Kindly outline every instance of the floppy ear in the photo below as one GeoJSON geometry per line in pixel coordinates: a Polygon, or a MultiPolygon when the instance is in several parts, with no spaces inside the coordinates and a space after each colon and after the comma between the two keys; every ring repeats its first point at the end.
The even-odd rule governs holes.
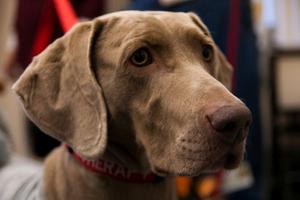
{"type": "MultiPolygon", "coordinates": [[[[231,90],[232,74],[232,67],[225,57],[224,55],[218,47],[216,47],[217,51],[216,55],[217,59],[217,73],[216,77],[227,89],[231,90]]],[[[191,12],[187,13],[195,24],[203,31],[205,35],[212,37],[207,27],[202,21],[195,13],[191,12]]]]}
{"type": "Polygon", "coordinates": [[[217,48],[217,52],[216,54],[218,66],[217,67],[217,79],[229,90],[233,89],[232,88],[232,83],[233,69],[231,65],[227,60],[222,52],[219,48],[217,48]]]}
{"type": "Polygon", "coordinates": [[[37,126],[46,133],[55,138],[68,144],[76,151],[84,157],[88,159],[94,159],[100,156],[105,149],[107,141],[107,114],[102,90],[95,78],[92,68],[92,64],[91,60],[93,52],[94,43],[103,23],[97,19],[93,21],[81,23],[77,25],[64,36],[53,43],[39,55],[32,62],[14,85],[13,89],[20,98],[26,113],[37,126]]]}
{"type": "Polygon", "coordinates": [[[191,19],[204,33],[206,35],[211,37],[211,35],[207,27],[202,21],[198,15],[192,12],[189,12],[187,13],[191,19]]]}

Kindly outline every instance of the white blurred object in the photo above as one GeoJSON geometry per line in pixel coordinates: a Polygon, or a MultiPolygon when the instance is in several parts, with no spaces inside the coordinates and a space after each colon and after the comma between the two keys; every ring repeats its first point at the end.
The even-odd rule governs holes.
{"type": "Polygon", "coordinates": [[[273,29],[275,27],[276,23],[275,5],[275,4],[274,0],[263,0],[262,3],[263,7],[262,18],[262,22],[266,28],[273,29]]]}
{"type": "Polygon", "coordinates": [[[275,4],[275,0],[251,0],[251,4],[253,17],[253,22],[256,34],[258,35],[258,44],[260,49],[265,51],[265,50],[269,49],[272,44],[271,40],[271,36],[276,24],[275,4]]]}
{"type": "Polygon", "coordinates": [[[298,0],[276,0],[276,17],[277,15],[275,34],[275,46],[281,49],[299,49],[300,47],[300,35],[299,37],[300,29],[300,1],[298,0]]]}
{"type": "Polygon", "coordinates": [[[281,109],[286,110],[292,110],[299,109],[300,107],[300,94],[299,89],[300,81],[299,77],[300,71],[300,57],[298,56],[280,56],[277,61],[277,71],[275,79],[277,84],[277,91],[278,103],[281,109]]]}
{"type": "Polygon", "coordinates": [[[17,156],[13,156],[10,162],[6,165],[0,170],[0,199],[3,200],[21,200],[19,199],[26,200],[40,200],[45,199],[43,192],[42,185],[43,168],[41,163],[25,158],[17,156]]]}
{"type": "Polygon", "coordinates": [[[223,177],[223,180],[221,188],[223,193],[226,194],[227,194],[239,191],[245,189],[250,188],[254,183],[254,179],[250,166],[248,162],[245,161],[241,163],[240,167],[234,170],[229,171],[225,171],[225,173],[223,177]]]}

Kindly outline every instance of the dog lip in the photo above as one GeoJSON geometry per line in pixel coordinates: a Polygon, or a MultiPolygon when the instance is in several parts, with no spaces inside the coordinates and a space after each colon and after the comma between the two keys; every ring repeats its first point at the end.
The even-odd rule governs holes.
{"type": "Polygon", "coordinates": [[[154,166],[153,169],[154,173],[158,174],[160,176],[165,176],[170,173],[168,171],[156,166],[154,166]]]}
{"type": "Polygon", "coordinates": [[[230,170],[230,169],[234,169],[238,167],[243,158],[243,157],[245,150],[245,143],[235,143],[230,149],[225,156],[224,168],[230,170]]]}
{"type": "Polygon", "coordinates": [[[234,169],[238,167],[241,161],[241,160],[237,154],[233,152],[230,152],[226,155],[224,163],[224,168],[228,170],[234,169]]]}
{"type": "MultiPolygon", "coordinates": [[[[214,173],[224,168],[224,164],[226,160],[227,156],[227,152],[226,154],[218,157],[214,159],[201,159],[193,157],[188,157],[185,155],[181,155],[181,157],[180,158],[185,160],[186,162],[190,162],[197,163],[200,165],[201,173],[198,173],[199,176],[199,174],[208,173],[214,173]]],[[[185,175],[192,176],[189,174],[183,174],[185,175]]],[[[194,169],[196,170],[199,166],[194,169]]],[[[195,176],[194,174],[193,176],[195,176]]]]}
{"type": "MultiPolygon", "coordinates": [[[[225,169],[228,170],[233,169],[238,167],[242,159],[242,155],[244,151],[243,147],[242,149],[243,144],[239,143],[229,144],[224,144],[224,143],[220,141],[220,145],[222,144],[223,146],[222,151],[217,155],[218,154],[213,154],[209,157],[202,157],[201,151],[192,149],[189,149],[188,146],[184,145],[178,147],[185,147],[186,151],[182,151],[177,154],[177,158],[185,160],[187,162],[189,162],[198,163],[201,167],[202,172],[204,171],[215,172],[221,169],[225,169]],[[189,153],[193,153],[192,155],[189,153]]],[[[186,138],[184,141],[187,140],[186,138]]]]}

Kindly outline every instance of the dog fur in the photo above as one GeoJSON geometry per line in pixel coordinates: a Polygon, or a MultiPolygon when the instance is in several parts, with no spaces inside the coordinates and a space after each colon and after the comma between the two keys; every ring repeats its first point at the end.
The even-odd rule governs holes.
{"type": "Polygon", "coordinates": [[[231,67],[215,44],[207,28],[195,14],[191,13],[123,11],[102,16],[91,21],[79,23],[63,37],[57,40],[38,56],[33,61],[13,87],[20,99],[28,116],[46,133],[68,145],[84,158],[93,160],[99,158],[117,163],[130,169],[145,172],[151,171],[166,178],[162,182],[141,184],[118,181],[106,176],[100,176],[86,169],[70,156],[69,152],[62,146],[53,151],[47,158],[44,165],[43,180],[43,191],[46,200],[85,199],[117,200],[122,199],[176,199],[174,179],[176,175],[196,176],[202,173],[215,171],[224,168],[236,168],[243,157],[245,143],[250,121],[250,112],[242,102],[229,92],[232,72],[231,67]],[[211,127],[215,124],[209,122],[212,115],[222,109],[221,118],[234,115],[232,110],[243,113],[242,117],[247,119],[237,136],[232,136],[232,141],[228,142],[228,138],[211,127]],[[133,62],[132,57],[139,49],[145,49],[150,62],[142,66],[133,62]],[[203,56],[203,49],[208,46],[212,50],[209,59],[203,56]]]}

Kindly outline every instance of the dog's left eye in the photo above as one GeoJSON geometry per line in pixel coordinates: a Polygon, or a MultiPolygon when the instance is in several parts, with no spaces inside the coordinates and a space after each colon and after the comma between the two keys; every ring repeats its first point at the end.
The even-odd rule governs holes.
{"type": "Polygon", "coordinates": [[[132,55],[130,58],[131,63],[137,67],[143,67],[148,65],[152,63],[152,57],[148,49],[144,48],[139,48],[141,49],[136,50],[132,55]]]}
{"type": "Polygon", "coordinates": [[[212,58],[213,56],[213,47],[210,45],[204,45],[202,48],[202,55],[205,61],[209,62],[212,58]]]}

